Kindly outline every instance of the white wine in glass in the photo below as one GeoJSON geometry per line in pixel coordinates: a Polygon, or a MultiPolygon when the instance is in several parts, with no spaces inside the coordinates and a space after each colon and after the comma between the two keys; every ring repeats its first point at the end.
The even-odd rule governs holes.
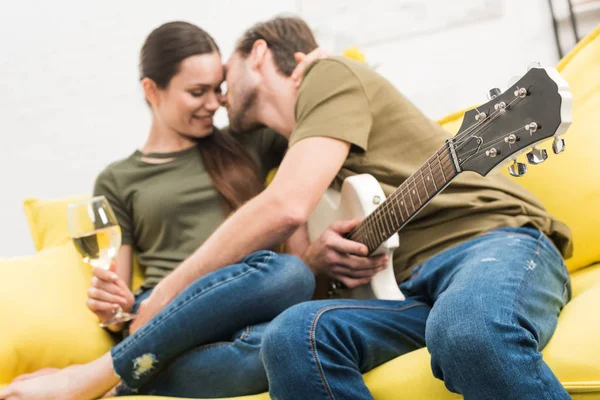
{"type": "MultiPolygon", "coordinates": [[[[84,261],[93,267],[99,267],[108,271],[111,264],[116,257],[121,245],[121,231],[113,211],[104,195],[68,205],[67,212],[68,223],[70,235],[76,248],[81,255],[84,261]]],[[[104,327],[128,321],[134,318],[133,314],[124,312],[119,305],[117,311],[109,320],[99,324],[104,327]]]]}

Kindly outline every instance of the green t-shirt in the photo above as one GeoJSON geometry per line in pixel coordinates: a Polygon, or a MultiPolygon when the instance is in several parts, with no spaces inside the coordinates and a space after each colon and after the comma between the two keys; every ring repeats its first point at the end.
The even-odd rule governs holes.
{"type": "MultiPolygon", "coordinates": [[[[94,189],[94,195],[105,195],[115,213],[121,227],[122,243],[132,245],[139,264],[146,269],[144,287],[152,287],[175,268],[207,239],[226,218],[222,198],[215,188],[203,164],[198,147],[193,147],[176,153],[144,154],[137,150],[130,156],[105,168],[97,178],[94,189]],[[168,159],[163,163],[150,163],[143,161],[143,157],[168,159]]],[[[255,131],[234,136],[253,157],[259,166],[260,178],[264,180],[268,172],[279,164],[287,147],[287,140],[270,129],[259,129],[255,131]]]]}
{"type": "MultiPolygon", "coordinates": [[[[344,178],[357,174],[368,173],[377,179],[388,196],[440,148],[448,135],[438,124],[427,118],[386,80],[365,65],[342,57],[334,57],[318,61],[308,68],[298,93],[295,111],[296,126],[289,140],[290,147],[304,138],[319,136],[336,138],[352,144],[350,152],[333,185],[339,189],[344,178]]],[[[552,218],[545,210],[540,201],[520,186],[499,174],[482,177],[474,173],[467,172],[460,175],[399,232],[400,248],[395,252],[394,259],[397,280],[401,281],[408,277],[412,268],[439,252],[486,231],[500,227],[517,227],[531,224],[548,235],[566,258],[572,253],[571,233],[566,225],[552,218]]]]}

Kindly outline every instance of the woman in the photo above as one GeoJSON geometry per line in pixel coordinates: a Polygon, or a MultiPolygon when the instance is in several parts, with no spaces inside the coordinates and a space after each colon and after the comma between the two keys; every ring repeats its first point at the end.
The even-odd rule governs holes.
{"type": "MultiPolygon", "coordinates": [[[[87,305],[103,321],[109,320],[118,304],[126,311],[134,312],[156,284],[194,251],[231,212],[262,190],[265,174],[279,162],[287,143],[273,131],[263,130],[231,136],[214,128],[213,117],[221,102],[222,64],[218,47],[208,34],[196,26],[183,22],[172,22],[155,29],[148,37],[141,51],[140,70],[145,96],[152,113],[152,124],[146,145],[127,158],[110,165],[97,178],[94,194],[107,196],[121,225],[123,245],[117,257],[116,273],[95,269],[87,305]],[[135,297],[129,290],[133,252],[145,268],[145,282],[135,297]]],[[[57,371],[47,370],[21,377],[0,392],[0,399],[91,399],[102,395],[121,380],[116,394],[136,393],[189,397],[227,397],[261,392],[267,390],[267,380],[258,355],[260,335],[267,322],[291,305],[310,299],[314,290],[313,273],[298,257],[261,250],[232,265],[198,279],[147,324],[95,361],[57,371]],[[57,392],[51,391],[50,386],[63,388],[57,392]]],[[[123,325],[109,327],[114,333],[123,329],[123,325]]]]}

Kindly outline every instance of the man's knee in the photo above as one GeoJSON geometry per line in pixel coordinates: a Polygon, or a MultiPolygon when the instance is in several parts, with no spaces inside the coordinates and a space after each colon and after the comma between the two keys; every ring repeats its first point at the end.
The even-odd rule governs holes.
{"type": "Polygon", "coordinates": [[[470,364],[489,361],[494,358],[495,347],[501,336],[501,324],[496,316],[488,314],[477,298],[469,298],[462,296],[460,303],[449,299],[441,299],[431,311],[426,328],[426,343],[432,357],[433,364],[448,367],[454,368],[458,365],[470,364]]]}
{"type": "Polygon", "coordinates": [[[345,318],[326,305],[327,301],[311,301],[296,305],[288,309],[270,323],[264,336],[261,349],[262,356],[265,363],[289,356],[300,355],[309,355],[316,342],[320,340],[325,340],[336,332],[338,323],[345,318]]]}
{"type": "Polygon", "coordinates": [[[293,306],[285,311],[270,322],[264,334],[261,345],[261,357],[267,368],[278,360],[283,359],[300,347],[305,346],[307,333],[310,328],[307,325],[307,315],[311,314],[312,302],[307,302],[293,306]]]}

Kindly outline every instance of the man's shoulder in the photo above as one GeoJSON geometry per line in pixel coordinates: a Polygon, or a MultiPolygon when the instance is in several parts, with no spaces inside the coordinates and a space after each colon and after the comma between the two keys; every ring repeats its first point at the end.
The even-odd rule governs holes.
{"type": "Polygon", "coordinates": [[[341,88],[350,88],[363,91],[370,97],[382,87],[393,87],[391,83],[367,64],[341,56],[335,56],[319,60],[309,66],[304,76],[303,81],[298,93],[298,97],[306,94],[310,98],[331,92],[335,93],[341,88]]]}
{"type": "Polygon", "coordinates": [[[323,59],[317,60],[308,66],[304,74],[304,78],[307,78],[312,75],[313,77],[317,75],[330,74],[351,73],[356,75],[360,75],[364,73],[376,73],[365,64],[342,56],[332,56],[323,59]]]}

